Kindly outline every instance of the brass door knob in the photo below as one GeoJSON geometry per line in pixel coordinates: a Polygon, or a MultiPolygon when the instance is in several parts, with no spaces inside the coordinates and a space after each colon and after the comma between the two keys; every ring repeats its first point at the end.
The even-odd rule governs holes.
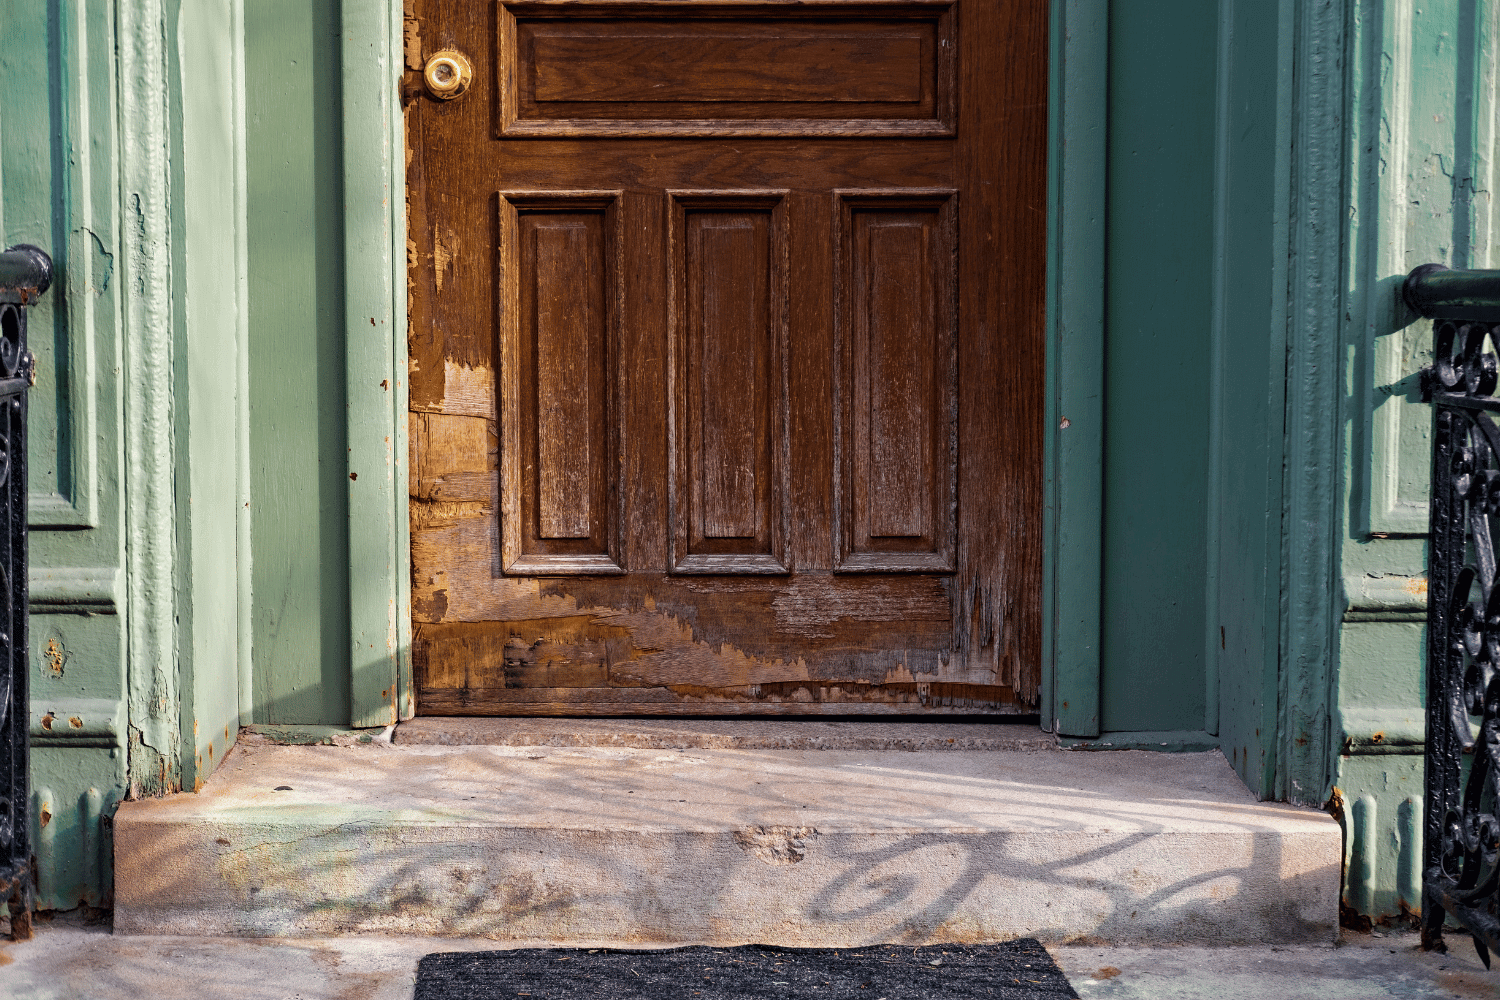
{"type": "Polygon", "coordinates": [[[429,57],[422,72],[426,88],[433,97],[443,100],[451,100],[460,96],[468,89],[473,77],[472,65],[464,55],[454,50],[442,50],[429,57]]]}

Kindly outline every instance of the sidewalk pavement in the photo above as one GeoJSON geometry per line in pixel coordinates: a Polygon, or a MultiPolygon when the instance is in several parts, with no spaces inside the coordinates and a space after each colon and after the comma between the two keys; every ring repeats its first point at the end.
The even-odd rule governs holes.
{"type": "MultiPolygon", "coordinates": [[[[364,936],[310,939],[259,939],[113,935],[106,926],[88,926],[71,914],[38,923],[34,939],[21,943],[0,942],[0,996],[17,1000],[328,1000],[411,1000],[416,962],[431,951],[491,949],[497,944],[489,940],[364,936]]],[[[1449,998],[1500,998],[1500,971],[1486,972],[1468,941],[1451,935],[1449,954],[1423,953],[1412,933],[1346,934],[1338,947],[1141,948],[1065,945],[1049,948],[1083,1000],[1364,1000],[1449,998]]]]}

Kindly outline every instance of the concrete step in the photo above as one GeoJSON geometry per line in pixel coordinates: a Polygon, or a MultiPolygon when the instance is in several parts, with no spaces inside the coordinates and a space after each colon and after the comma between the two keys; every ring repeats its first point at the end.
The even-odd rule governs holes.
{"type": "Polygon", "coordinates": [[[652,749],[839,750],[856,751],[931,751],[984,750],[1040,751],[1056,749],[1057,739],[1033,724],[1002,720],[968,723],[936,718],[926,720],[724,719],[571,719],[549,718],[420,717],[395,727],[394,743],[415,745],[612,746],[652,749]]]}
{"type": "Polygon", "coordinates": [[[1339,826],[1324,813],[1255,801],[1218,753],[681,749],[485,745],[439,746],[396,742],[353,746],[238,745],[201,793],[124,803],[116,818],[116,931],[123,933],[273,936],[391,933],[622,945],[770,943],[801,946],[993,941],[1029,934],[1048,942],[1149,943],[1331,943],[1336,937],[1341,849],[1339,826]]]}

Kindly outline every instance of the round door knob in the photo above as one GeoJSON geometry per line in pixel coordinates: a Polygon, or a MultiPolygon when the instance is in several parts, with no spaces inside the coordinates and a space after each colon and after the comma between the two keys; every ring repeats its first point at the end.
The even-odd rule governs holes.
{"type": "Polygon", "coordinates": [[[423,75],[425,86],[433,97],[443,100],[451,100],[460,96],[468,89],[473,77],[472,65],[463,54],[452,50],[443,50],[432,55],[425,64],[423,75]]]}

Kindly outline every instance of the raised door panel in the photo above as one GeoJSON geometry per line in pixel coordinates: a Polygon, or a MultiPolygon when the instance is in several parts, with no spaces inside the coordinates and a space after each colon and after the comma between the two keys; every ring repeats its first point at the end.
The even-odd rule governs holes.
{"type": "Polygon", "coordinates": [[[509,574],[621,573],[618,486],[621,433],[618,417],[619,236],[615,193],[503,193],[501,201],[501,422],[504,439],[501,485],[504,571],[509,574]]]}
{"type": "Polygon", "coordinates": [[[502,63],[512,68],[502,81],[500,135],[507,138],[708,135],[850,135],[943,136],[953,134],[954,47],[952,0],[910,0],[896,3],[802,2],[635,4],[578,1],[563,7],[540,0],[501,2],[498,45],[502,63]]]}
{"type": "Polygon", "coordinates": [[[955,194],[950,191],[839,192],[835,279],[835,567],[844,572],[953,572],[955,555],[957,423],[955,194]]]}
{"type": "Polygon", "coordinates": [[[671,407],[671,571],[679,573],[786,573],[788,453],[786,344],[788,308],[785,192],[675,192],[670,192],[671,232],[669,403],[671,407]]]}

